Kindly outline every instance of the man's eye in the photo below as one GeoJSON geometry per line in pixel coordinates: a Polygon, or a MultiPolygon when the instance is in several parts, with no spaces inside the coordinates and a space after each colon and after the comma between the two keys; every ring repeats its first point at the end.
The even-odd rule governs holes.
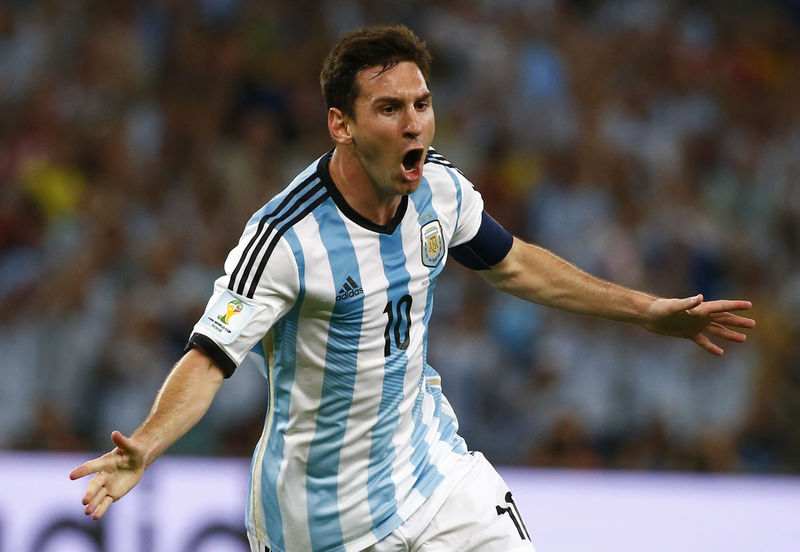
{"type": "Polygon", "coordinates": [[[393,113],[398,109],[394,106],[385,106],[382,110],[383,113],[389,114],[393,113]]]}
{"type": "Polygon", "coordinates": [[[416,105],[416,109],[419,110],[423,110],[429,107],[429,103],[427,102],[418,102],[416,105]]]}

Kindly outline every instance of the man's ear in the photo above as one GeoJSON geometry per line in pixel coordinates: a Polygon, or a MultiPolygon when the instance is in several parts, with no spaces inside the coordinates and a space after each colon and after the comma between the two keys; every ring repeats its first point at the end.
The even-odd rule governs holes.
{"type": "Polygon", "coordinates": [[[327,119],[329,132],[333,140],[338,144],[347,145],[351,143],[353,139],[350,125],[351,119],[338,108],[333,107],[328,109],[328,117],[327,119]]]}

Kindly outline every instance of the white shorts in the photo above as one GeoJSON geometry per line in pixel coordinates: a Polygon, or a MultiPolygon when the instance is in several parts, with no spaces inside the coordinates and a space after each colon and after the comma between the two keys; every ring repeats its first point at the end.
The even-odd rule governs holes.
{"type": "MultiPolygon", "coordinates": [[[[480,452],[472,452],[466,459],[470,464],[460,482],[445,496],[439,495],[448,491],[445,485],[436,490],[428,500],[398,528],[385,538],[362,552],[536,552],[526,527],[506,483],[480,452]]],[[[265,552],[266,547],[249,535],[252,552],[265,552]]]]}
{"type": "Polygon", "coordinates": [[[473,452],[471,466],[466,475],[442,502],[435,500],[436,493],[402,525],[386,538],[367,550],[371,552],[536,552],[508,487],[499,474],[480,452],[473,452]],[[437,510],[430,512],[427,505],[441,503],[437,510]]]}

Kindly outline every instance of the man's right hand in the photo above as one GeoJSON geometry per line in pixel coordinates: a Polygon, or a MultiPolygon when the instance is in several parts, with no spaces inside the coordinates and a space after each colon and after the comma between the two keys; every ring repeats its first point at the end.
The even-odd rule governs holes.
{"type": "Polygon", "coordinates": [[[102,456],[86,462],[73,470],[70,474],[70,478],[74,480],[92,474],[96,474],[89,482],[82,503],[86,506],[85,511],[86,515],[91,515],[93,519],[100,519],[108,509],[111,504],[126,494],[138,483],[142,476],[145,468],[144,447],[133,438],[128,438],[118,431],[114,431],[110,436],[116,448],[102,456]]]}

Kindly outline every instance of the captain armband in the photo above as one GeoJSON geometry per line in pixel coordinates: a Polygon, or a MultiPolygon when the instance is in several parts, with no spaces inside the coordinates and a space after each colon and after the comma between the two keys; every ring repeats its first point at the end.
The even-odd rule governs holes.
{"type": "Polygon", "coordinates": [[[483,211],[481,224],[477,233],[470,241],[451,248],[449,253],[457,262],[473,270],[487,270],[504,259],[510,250],[513,242],[513,236],[485,211],[483,211]]]}

